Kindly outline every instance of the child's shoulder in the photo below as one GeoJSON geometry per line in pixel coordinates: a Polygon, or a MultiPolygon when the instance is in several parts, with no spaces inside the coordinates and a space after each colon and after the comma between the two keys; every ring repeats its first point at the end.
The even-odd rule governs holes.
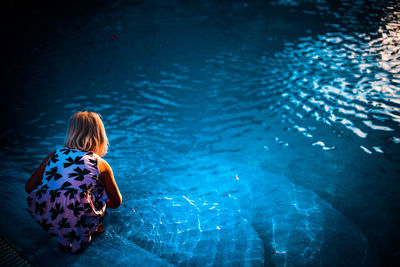
{"type": "Polygon", "coordinates": [[[103,172],[111,170],[111,168],[107,161],[101,157],[98,157],[98,164],[100,172],[103,172]]]}

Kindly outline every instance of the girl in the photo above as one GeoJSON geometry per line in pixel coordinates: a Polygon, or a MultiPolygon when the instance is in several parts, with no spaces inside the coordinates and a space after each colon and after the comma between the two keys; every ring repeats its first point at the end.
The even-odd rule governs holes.
{"type": "Polygon", "coordinates": [[[122,198],[113,176],[112,169],[102,157],[107,153],[108,141],[102,120],[97,113],[84,111],[75,114],[70,118],[65,147],[56,150],[47,156],[26,184],[25,189],[29,195],[27,199],[30,214],[42,227],[52,235],[58,237],[58,242],[61,249],[76,252],[80,251],[92,241],[92,237],[105,231],[105,227],[101,223],[106,213],[106,208],[117,208],[122,203],[122,198]]]}

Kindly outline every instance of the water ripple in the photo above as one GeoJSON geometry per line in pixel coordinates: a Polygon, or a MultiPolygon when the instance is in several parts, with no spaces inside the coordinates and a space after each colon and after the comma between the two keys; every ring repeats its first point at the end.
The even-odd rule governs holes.
{"type": "MultiPolygon", "coordinates": [[[[33,49],[30,53],[44,59],[35,61],[35,67],[27,68],[26,87],[33,89],[14,108],[16,121],[0,135],[1,147],[0,155],[8,160],[2,168],[8,180],[0,182],[3,195],[15,194],[10,188],[23,188],[20,178],[14,183],[13,177],[24,177],[55,147],[63,143],[67,119],[76,111],[88,109],[102,113],[111,145],[107,156],[124,197],[124,206],[108,215],[108,235],[98,246],[126,245],[124,252],[133,251],[147,259],[154,255],[154,263],[188,266],[239,265],[309,266],[328,265],[335,259],[344,259],[352,265],[374,265],[375,252],[382,260],[390,253],[392,229],[396,229],[398,202],[397,169],[400,158],[398,147],[400,143],[400,22],[399,4],[394,1],[343,1],[339,3],[305,0],[279,1],[273,3],[229,1],[187,3],[117,2],[109,13],[71,19],[53,38],[33,49]],[[26,172],[13,173],[19,167],[26,172]]],[[[23,208],[13,206],[6,214],[14,214],[23,208]]]]}

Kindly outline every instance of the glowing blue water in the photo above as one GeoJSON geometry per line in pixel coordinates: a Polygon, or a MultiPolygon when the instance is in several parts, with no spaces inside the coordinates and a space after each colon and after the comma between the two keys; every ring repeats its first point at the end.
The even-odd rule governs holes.
{"type": "Polygon", "coordinates": [[[21,88],[26,97],[15,104],[15,118],[1,135],[1,168],[0,192],[7,197],[2,207],[1,234],[37,263],[43,265],[74,265],[159,266],[374,266],[393,263],[400,250],[397,209],[400,202],[398,190],[400,127],[399,5],[394,2],[343,1],[339,6],[319,1],[274,1],[268,4],[230,1],[218,4],[206,1],[195,4],[179,3],[157,4],[149,2],[134,5],[118,2],[109,9],[100,9],[88,16],[71,18],[53,26],[53,35],[30,51],[29,58],[34,64],[28,65],[21,88]],[[106,159],[113,168],[125,202],[118,210],[110,211],[105,221],[107,233],[97,238],[83,254],[71,256],[59,252],[54,240],[47,236],[28,215],[23,188],[33,169],[55,146],[62,145],[68,116],[79,110],[94,110],[103,115],[111,146],[106,159]]]}

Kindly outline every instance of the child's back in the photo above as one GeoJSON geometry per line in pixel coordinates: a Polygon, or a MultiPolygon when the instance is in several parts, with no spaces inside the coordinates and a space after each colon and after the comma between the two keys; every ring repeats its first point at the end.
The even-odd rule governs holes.
{"type": "Polygon", "coordinates": [[[91,152],[84,151],[63,147],[65,148],[56,150],[47,163],[41,184],[28,196],[29,213],[33,216],[44,229],[53,235],[58,237],[58,241],[61,246],[68,248],[75,252],[86,245],[91,241],[91,234],[97,231],[105,214],[107,195],[103,184],[99,179],[100,172],[97,164],[99,156],[91,152]]]}

